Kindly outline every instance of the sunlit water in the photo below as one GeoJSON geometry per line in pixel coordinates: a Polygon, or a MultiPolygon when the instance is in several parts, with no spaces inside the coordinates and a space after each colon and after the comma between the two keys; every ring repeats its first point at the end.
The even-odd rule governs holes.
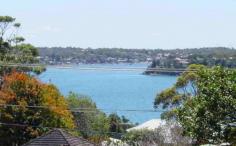
{"type": "Polygon", "coordinates": [[[56,85],[65,96],[71,91],[81,94],[90,96],[95,103],[97,104],[98,108],[105,109],[104,112],[109,113],[114,112],[125,116],[133,122],[139,122],[139,123],[155,118],[160,118],[160,113],[158,112],[152,113],[154,112],[128,111],[115,111],[118,109],[132,110],[133,109],[142,110],[153,109],[153,104],[156,94],[161,91],[173,85],[177,77],[175,76],[162,75],[152,76],[143,75],[141,70],[135,71],[118,71],[90,70],[80,70],[79,67],[83,66],[94,67],[99,66],[126,67],[146,67],[146,64],[136,64],[134,65],[121,64],[117,65],[82,65],[67,69],[58,68],[52,67],[48,67],[46,72],[45,72],[38,77],[43,81],[47,83],[50,82],[56,85]]]}

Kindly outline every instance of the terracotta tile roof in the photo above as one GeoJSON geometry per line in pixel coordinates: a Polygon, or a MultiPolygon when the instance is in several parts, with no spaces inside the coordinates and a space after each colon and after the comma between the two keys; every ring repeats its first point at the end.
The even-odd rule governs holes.
{"type": "Polygon", "coordinates": [[[23,145],[24,146],[94,146],[96,145],[88,141],[87,140],[80,137],[77,137],[73,136],[65,131],[61,129],[55,129],[53,130],[52,130],[47,133],[46,134],[34,139],[23,145]]]}

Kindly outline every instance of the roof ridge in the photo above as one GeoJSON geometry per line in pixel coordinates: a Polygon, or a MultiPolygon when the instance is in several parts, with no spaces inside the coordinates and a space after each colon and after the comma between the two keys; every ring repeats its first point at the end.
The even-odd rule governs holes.
{"type": "Polygon", "coordinates": [[[82,138],[84,137],[75,136],[68,131],[61,128],[55,128],[51,130],[44,134],[43,135],[31,140],[23,145],[24,146],[31,145],[33,146],[35,142],[36,143],[41,143],[38,145],[41,145],[46,144],[42,141],[46,140],[51,146],[54,143],[58,143],[56,144],[63,143],[65,145],[70,146],[74,146],[75,144],[80,145],[87,145],[96,146],[96,144],[91,142],[86,139],[82,138]],[[56,141],[59,139],[59,142],[56,141]]]}
{"type": "Polygon", "coordinates": [[[57,129],[60,131],[63,136],[63,137],[69,145],[71,145],[70,141],[67,141],[69,140],[65,137],[71,136],[69,137],[74,138],[80,139],[82,143],[81,144],[87,143],[91,143],[95,145],[97,144],[90,142],[89,140],[82,138],[84,137],[79,136],[75,136],[71,134],[63,129],[59,129],[61,128],[57,129]]]}

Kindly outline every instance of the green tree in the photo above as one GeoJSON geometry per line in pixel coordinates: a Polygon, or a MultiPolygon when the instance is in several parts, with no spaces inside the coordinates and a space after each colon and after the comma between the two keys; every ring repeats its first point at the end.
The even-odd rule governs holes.
{"type": "Polygon", "coordinates": [[[68,96],[67,99],[68,104],[70,108],[74,110],[73,114],[75,118],[77,126],[78,129],[80,134],[86,138],[87,138],[97,143],[98,143],[107,138],[108,137],[109,127],[109,123],[108,119],[105,114],[97,109],[96,105],[89,97],[77,94],[71,92],[68,96]]]}
{"type": "Polygon", "coordinates": [[[184,130],[184,134],[188,135],[197,140],[198,143],[215,143],[228,142],[235,143],[235,139],[236,109],[236,70],[232,69],[228,69],[220,67],[207,68],[201,65],[191,65],[186,72],[183,73],[178,79],[176,83],[172,88],[164,90],[164,91],[157,95],[156,99],[154,104],[156,108],[160,106],[165,109],[170,110],[162,114],[162,118],[168,119],[172,119],[176,120],[181,123],[184,130]]]}
{"type": "Polygon", "coordinates": [[[28,67],[26,66],[16,66],[13,64],[28,64],[39,63],[39,61],[37,58],[39,54],[38,53],[37,49],[33,46],[29,44],[25,44],[23,43],[25,39],[21,36],[19,36],[18,32],[20,28],[21,24],[19,23],[15,23],[15,18],[8,16],[0,16],[0,76],[2,76],[5,74],[9,73],[13,70],[15,70],[27,72],[32,71],[36,73],[40,73],[46,69],[44,67],[39,65],[35,66],[28,67]]]}
{"type": "MultiPolygon", "coordinates": [[[[109,122],[109,130],[110,132],[119,133],[126,133],[126,130],[134,126],[133,124],[129,123],[129,121],[126,117],[122,116],[121,117],[115,113],[113,113],[108,116],[109,122]]],[[[119,138],[120,138],[120,135],[114,135],[114,137],[119,138]]]]}
{"type": "Polygon", "coordinates": [[[133,127],[133,124],[129,124],[129,120],[123,116],[119,117],[117,114],[113,113],[107,116],[107,115],[98,109],[97,109],[96,105],[89,97],[70,92],[70,93],[67,98],[67,101],[69,106],[72,110],[76,121],[79,132],[84,137],[89,139],[94,142],[99,143],[104,140],[107,140],[108,137],[121,138],[121,134],[126,133],[126,129],[133,127]]]}

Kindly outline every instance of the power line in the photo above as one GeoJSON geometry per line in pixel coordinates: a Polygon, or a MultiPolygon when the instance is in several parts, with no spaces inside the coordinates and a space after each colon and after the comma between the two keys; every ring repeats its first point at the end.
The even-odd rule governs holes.
{"type": "MultiPolygon", "coordinates": [[[[96,112],[94,113],[101,111],[108,111],[113,112],[111,111],[122,112],[145,112],[143,113],[148,112],[165,112],[165,110],[147,109],[117,109],[101,108],[96,109],[94,108],[71,108],[69,109],[65,109],[65,111],[78,112],[96,112]]],[[[53,108],[51,109],[56,108],[58,107],[54,106],[46,106],[32,105],[34,106],[27,105],[25,106],[21,105],[5,104],[0,104],[0,106],[5,107],[3,108],[8,107],[15,107],[32,108],[44,108],[48,109],[53,108]]]]}
{"type": "MultiPolygon", "coordinates": [[[[149,113],[147,112],[157,113],[164,112],[164,110],[159,110],[145,109],[147,110],[143,109],[102,109],[86,108],[71,108],[69,109],[64,109],[64,111],[69,111],[73,113],[100,113],[102,111],[104,113],[111,113],[115,111],[118,112],[134,112],[149,113]]],[[[7,107],[15,107],[20,108],[18,107],[29,108],[35,108],[39,109],[38,108],[42,109],[57,108],[56,106],[24,106],[20,105],[6,104],[0,104],[0,107],[6,108],[7,107]]],[[[134,125],[131,123],[120,123],[117,125],[134,125]]]]}
{"type": "Polygon", "coordinates": [[[103,135],[104,134],[112,134],[123,135],[124,133],[113,132],[103,131],[98,131],[90,130],[88,131],[82,130],[78,128],[74,128],[60,127],[54,127],[42,126],[38,126],[26,124],[12,123],[8,123],[0,122],[0,125],[15,127],[30,127],[39,128],[54,129],[61,129],[75,131],[79,131],[88,133],[93,134],[99,134],[103,135]]]}

